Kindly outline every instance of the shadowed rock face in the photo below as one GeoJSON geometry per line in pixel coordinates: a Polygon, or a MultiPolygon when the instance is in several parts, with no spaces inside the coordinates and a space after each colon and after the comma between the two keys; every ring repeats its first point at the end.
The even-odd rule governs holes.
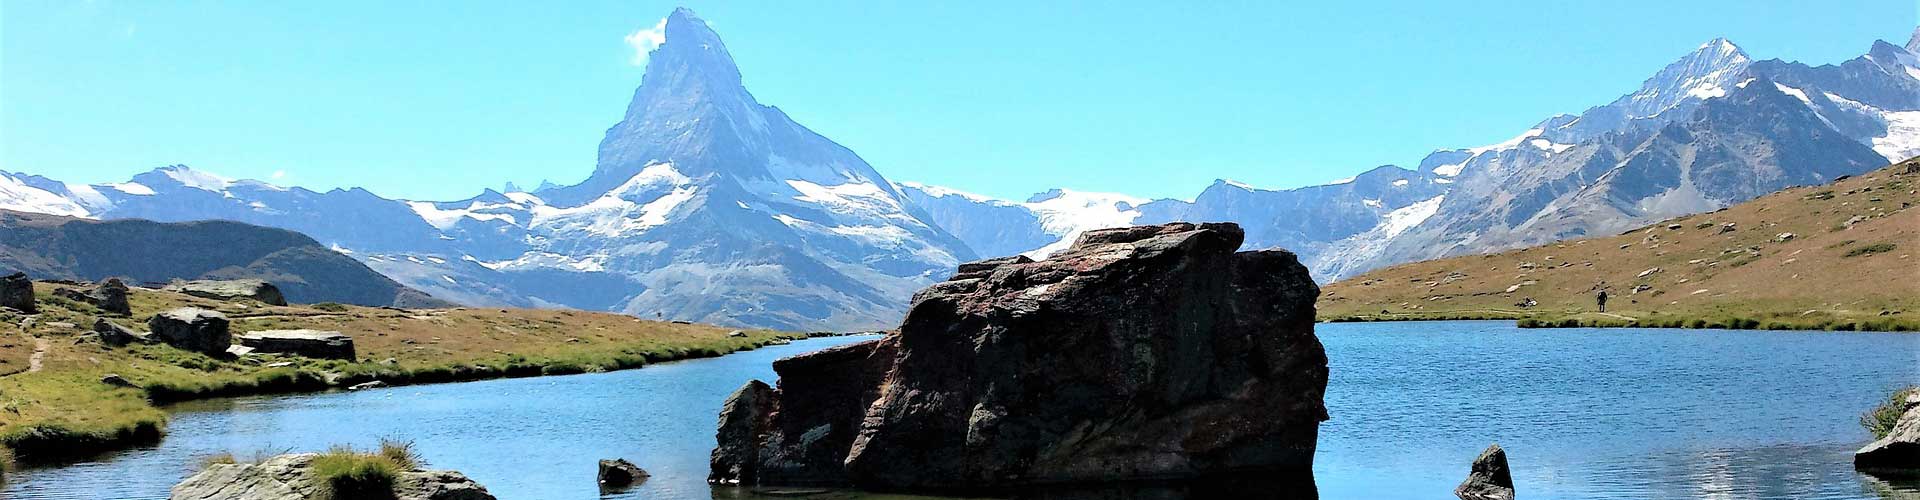
{"type": "Polygon", "coordinates": [[[33,283],[25,274],[16,272],[0,278],[0,307],[11,308],[18,311],[32,313],[37,311],[34,301],[33,283]]]}
{"type": "Polygon", "coordinates": [[[1042,262],[1013,257],[963,265],[953,278],[919,291],[901,328],[884,339],[791,358],[775,365],[782,378],[766,423],[753,440],[732,440],[722,428],[721,448],[755,447],[754,466],[759,475],[736,478],[748,483],[844,482],[863,487],[978,490],[1138,481],[1166,481],[1235,475],[1299,478],[1311,494],[1310,469],[1319,422],[1328,418],[1322,400],[1327,377],[1326,356],[1312,330],[1313,304],[1319,291],[1292,253],[1280,250],[1235,253],[1244,236],[1236,225],[1179,223],[1086,232],[1071,248],[1042,262]]]}

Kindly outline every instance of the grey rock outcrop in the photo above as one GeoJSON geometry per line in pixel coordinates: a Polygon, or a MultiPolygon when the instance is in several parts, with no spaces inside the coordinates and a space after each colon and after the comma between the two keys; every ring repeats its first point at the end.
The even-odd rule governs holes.
{"type": "Polygon", "coordinates": [[[1455,490],[1456,496],[1462,500],[1514,500],[1515,491],[1504,450],[1499,445],[1494,444],[1482,452],[1473,462],[1469,476],[1455,490]]]}
{"type": "Polygon", "coordinates": [[[1876,475],[1889,476],[1920,477],[1920,405],[1910,405],[1886,436],[1871,443],[1856,452],[1854,462],[1856,469],[1876,475]]]}
{"type": "Polygon", "coordinates": [[[179,348],[214,355],[223,355],[232,344],[228,317],[216,311],[187,307],[160,312],[147,322],[153,338],[179,348]]]}
{"type": "Polygon", "coordinates": [[[145,343],[151,341],[148,335],[116,324],[104,318],[97,318],[93,326],[93,331],[97,334],[100,341],[104,344],[111,346],[122,346],[136,342],[145,343]]]}
{"type": "Polygon", "coordinates": [[[636,465],[624,459],[601,459],[598,465],[597,481],[602,488],[616,489],[623,488],[643,482],[651,475],[636,465]]]}
{"type": "MultiPolygon", "coordinates": [[[[316,500],[330,497],[326,485],[314,476],[311,469],[317,454],[291,454],[276,456],[257,464],[214,464],[173,487],[169,499],[174,500],[316,500]]],[[[496,498],[483,487],[457,472],[420,470],[403,471],[396,480],[394,487],[394,500],[492,500],[496,498]]]]}
{"type": "Polygon", "coordinates": [[[355,348],[352,338],[339,332],[302,329],[300,330],[270,330],[247,332],[236,337],[239,345],[249,348],[251,353],[260,354],[289,354],[320,359],[330,359],[351,360],[355,358],[355,348]]]}
{"type": "Polygon", "coordinates": [[[199,280],[176,282],[165,287],[166,290],[204,298],[227,301],[239,299],[252,299],[269,305],[286,306],[287,302],[278,287],[264,280],[252,279],[238,279],[236,280],[199,280]]]}
{"type": "Polygon", "coordinates": [[[23,273],[17,272],[0,278],[0,307],[9,308],[19,311],[29,313],[37,312],[34,301],[33,282],[23,273]]]}
{"type": "Polygon", "coordinates": [[[131,314],[130,305],[128,299],[129,290],[125,284],[116,278],[99,284],[90,290],[83,291],[75,288],[58,288],[52,293],[57,296],[78,302],[92,305],[110,314],[125,315],[131,314]]]}
{"type": "Polygon", "coordinates": [[[1014,258],[965,265],[953,278],[920,291],[899,330],[882,339],[782,360],[774,367],[781,377],[778,391],[756,381],[741,389],[723,412],[713,467],[718,479],[754,484],[842,483],[881,489],[1001,490],[1039,485],[1074,487],[1134,480],[1202,482],[1228,476],[1278,478],[1295,491],[1312,491],[1310,472],[1319,423],[1328,417],[1323,402],[1327,373],[1325,353],[1313,332],[1313,305],[1319,290],[1292,253],[1281,250],[1237,252],[1244,235],[1236,225],[1176,223],[1085,232],[1070,248],[1043,261],[1014,258]]]}

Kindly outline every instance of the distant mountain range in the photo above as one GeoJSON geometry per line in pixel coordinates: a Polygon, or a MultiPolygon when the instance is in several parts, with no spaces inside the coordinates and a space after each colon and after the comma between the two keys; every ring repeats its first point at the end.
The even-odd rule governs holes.
{"type": "Polygon", "coordinates": [[[1190,201],[1166,199],[1147,202],[1119,195],[1080,194],[1081,199],[1116,200],[1099,207],[1081,207],[1066,220],[1037,206],[971,195],[943,187],[904,183],[909,198],[929,208],[939,226],[947,227],[986,257],[1021,252],[1040,254],[1087,229],[1123,224],[1177,221],[1235,221],[1248,229],[1248,247],[1284,247],[1299,253],[1320,280],[1329,281],[1390,264],[1520,247],[1590,235],[1608,234],[1678,215],[1714,210],[1786,187],[1821,183],[1920,155],[1920,29],[1904,47],[1876,41],[1866,55],[1837,65],[1810,66],[1777,60],[1755,61],[1730,41],[1716,38],[1659,71],[1637,90],[1582,114],[1551,116],[1509,140],[1482,147],[1436,150],[1410,169],[1387,165],[1332,184],[1271,191],[1221,179],[1190,201]]]}
{"type": "Polygon", "coordinates": [[[1435,151],[1411,169],[1385,165],[1333,184],[1277,191],[1219,180],[1189,201],[1052,189],[1017,203],[936,186],[890,181],[852,152],[753,99],[719,36],[690,11],[679,8],[666,19],[666,42],[653,52],[624,119],[606,132],[592,176],[577,185],[493,191],[453,203],[388,199],[360,189],[321,192],[225,178],[177,165],[151,171],[119,184],[79,185],[27,174],[0,172],[0,208],[103,219],[140,218],[164,221],[226,219],[299,231],[407,285],[446,299],[473,305],[568,307],[677,319],[802,330],[856,330],[893,326],[914,290],[944,278],[960,261],[1022,253],[1040,256],[1065,246],[1084,229],[1170,221],[1234,221],[1247,229],[1247,247],[1284,247],[1297,251],[1323,281],[1399,262],[1515,247],[1623,229],[1677,215],[1715,209],[1788,186],[1818,183],[1920,154],[1920,35],[1903,47],[1877,42],[1864,57],[1816,68],[1783,61],[1753,61],[1730,41],[1714,40],[1662,70],[1633,93],[1580,114],[1549,117],[1513,139],[1481,147],[1435,151]]]}
{"type": "Polygon", "coordinates": [[[298,232],[227,221],[164,223],[131,219],[101,221],[65,216],[0,210],[0,272],[24,272],[36,279],[101,280],[114,277],[129,278],[135,283],[165,283],[178,279],[259,279],[274,283],[288,300],[297,303],[334,302],[367,306],[436,307],[451,305],[398,283],[298,232]]]}

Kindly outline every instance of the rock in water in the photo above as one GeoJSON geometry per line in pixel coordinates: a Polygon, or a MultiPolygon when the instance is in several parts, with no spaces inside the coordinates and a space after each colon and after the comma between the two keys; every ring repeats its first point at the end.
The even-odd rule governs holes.
{"type": "MultiPolygon", "coordinates": [[[[288,500],[322,499],[330,497],[324,484],[313,475],[311,469],[316,454],[290,454],[272,457],[258,464],[214,464],[175,486],[171,490],[170,500],[288,500]]],[[[394,484],[394,500],[495,500],[484,487],[454,471],[417,470],[401,471],[394,484]]]]}
{"type": "Polygon", "coordinates": [[[598,482],[603,488],[624,488],[644,481],[651,475],[644,470],[632,463],[624,459],[603,459],[599,461],[598,482]]]}
{"type": "Polygon", "coordinates": [[[9,308],[22,312],[31,313],[37,312],[34,301],[33,283],[24,273],[17,272],[0,278],[0,307],[9,308]]]}
{"type": "Polygon", "coordinates": [[[763,382],[753,379],[737,390],[726,400],[719,415],[717,436],[718,444],[711,456],[711,471],[708,479],[710,483],[725,484],[736,484],[753,480],[758,462],[758,438],[765,432],[774,397],[774,390],[763,382]]]}
{"type": "Polygon", "coordinates": [[[307,330],[270,330],[247,332],[238,337],[239,344],[252,349],[252,353],[271,354],[291,354],[310,358],[350,360],[355,359],[355,348],[352,338],[339,332],[329,331],[307,330]]]}
{"type": "Polygon", "coordinates": [[[1901,416],[1886,436],[1869,444],[1855,453],[1854,462],[1856,469],[1877,475],[1888,476],[1920,477],[1920,404],[1908,408],[1901,416]]]}
{"type": "Polygon", "coordinates": [[[205,298],[218,300],[252,299],[269,305],[286,306],[287,302],[279,289],[271,283],[256,279],[239,279],[235,280],[199,280],[178,282],[168,285],[164,290],[205,298]]]}
{"type": "Polygon", "coordinates": [[[1456,488],[1455,495],[1462,500],[1512,500],[1516,496],[1504,450],[1495,443],[1480,454],[1473,463],[1468,478],[1456,488]]]}
{"type": "Polygon", "coordinates": [[[964,264],[953,278],[919,291],[901,328],[882,339],[777,361],[778,391],[756,381],[735,394],[723,414],[714,465],[716,478],[763,484],[846,483],[870,488],[992,490],[1035,485],[1086,485],[1135,480],[1177,480],[1232,477],[1284,478],[1293,487],[1312,492],[1310,472],[1327,378],[1326,356],[1312,329],[1318,288],[1292,253],[1282,250],[1236,252],[1244,236],[1237,225],[1177,223],[1086,232],[1072,247],[1044,261],[1010,258],[964,264]]]}
{"type": "Polygon", "coordinates": [[[156,314],[148,322],[152,337],[179,348],[214,355],[220,355],[226,352],[232,341],[227,317],[216,311],[187,307],[182,307],[156,314]]]}

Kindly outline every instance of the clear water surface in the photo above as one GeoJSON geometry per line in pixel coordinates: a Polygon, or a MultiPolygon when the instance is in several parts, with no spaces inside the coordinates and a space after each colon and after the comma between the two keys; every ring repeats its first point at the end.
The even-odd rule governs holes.
{"type": "MultiPolygon", "coordinates": [[[[1851,470],[1851,452],[1869,440],[1856,422],[1858,415],[1900,385],[1920,383],[1920,334],[1621,329],[1521,330],[1504,321],[1319,324],[1333,368],[1327,402],[1334,419],[1323,425],[1314,475],[1323,499],[1444,499],[1464,476],[1472,458],[1491,442],[1507,448],[1521,497],[1562,499],[1757,498],[1827,499],[1904,498],[1920,495],[1920,485],[1883,483],[1851,470]]],[[[661,364],[631,371],[195,402],[174,407],[169,436],[157,446],[108,455],[89,462],[15,472],[0,497],[22,499],[162,498],[208,454],[319,450],[339,442],[371,447],[382,436],[412,439],[430,466],[461,470],[504,499],[602,498],[593,481],[598,458],[627,457],[655,475],[640,487],[608,498],[706,499],[718,496],[703,482],[718,408],[729,393],[750,378],[773,380],[770,364],[776,358],[865,339],[849,337],[811,340],[710,359],[661,364]]]]}

